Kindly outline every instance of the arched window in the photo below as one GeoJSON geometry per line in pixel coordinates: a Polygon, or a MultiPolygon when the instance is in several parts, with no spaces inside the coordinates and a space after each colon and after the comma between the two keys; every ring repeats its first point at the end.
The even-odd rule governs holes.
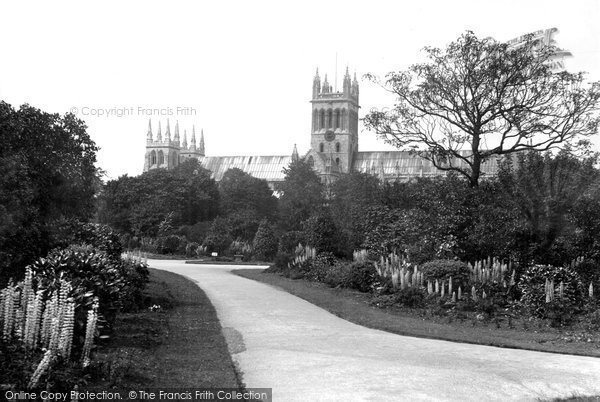
{"type": "Polygon", "coordinates": [[[173,167],[177,166],[178,164],[177,154],[173,153],[172,156],[172,163],[173,167]]]}
{"type": "Polygon", "coordinates": [[[334,114],[334,125],[335,129],[341,128],[340,127],[340,111],[339,109],[335,109],[334,114]]]}
{"type": "Polygon", "coordinates": [[[324,152],[324,145],[325,144],[321,143],[319,145],[319,152],[322,152],[320,153],[324,152]]]}
{"type": "Polygon", "coordinates": [[[320,120],[319,129],[321,129],[325,128],[325,113],[324,109],[321,109],[319,113],[320,113],[320,120]]]}
{"type": "Polygon", "coordinates": [[[318,123],[319,125],[319,119],[318,110],[315,109],[313,112],[313,131],[317,131],[319,128],[318,123]]]}
{"type": "Polygon", "coordinates": [[[335,160],[337,165],[339,166],[340,164],[340,158],[336,158],[336,160],[335,160]]]}
{"type": "Polygon", "coordinates": [[[346,109],[342,109],[341,126],[341,130],[343,131],[347,130],[346,122],[347,120],[347,113],[346,109]]]}
{"type": "Polygon", "coordinates": [[[327,114],[327,128],[332,128],[333,122],[333,114],[332,109],[328,109],[327,114]]]}
{"type": "Polygon", "coordinates": [[[161,150],[159,151],[158,152],[158,165],[160,165],[164,164],[164,155],[162,150],[161,150]]]}
{"type": "Polygon", "coordinates": [[[314,159],[312,155],[310,157],[309,155],[307,162],[310,167],[314,167],[314,159]]]}
{"type": "Polygon", "coordinates": [[[336,152],[339,153],[340,151],[340,144],[341,143],[337,142],[335,148],[336,152]]]}
{"type": "Polygon", "coordinates": [[[157,161],[157,159],[156,152],[153,150],[150,155],[150,160],[151,158],[150,165],[156,165],[157,161]]]}

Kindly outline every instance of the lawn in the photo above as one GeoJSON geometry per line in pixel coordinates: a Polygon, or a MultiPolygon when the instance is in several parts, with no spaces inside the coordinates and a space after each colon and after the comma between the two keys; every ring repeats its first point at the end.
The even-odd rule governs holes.
{"type": "Polygon", "coordinates": [[[261,270],[251,269],[241,269],[232,271],[238,275],[274,286],[308,301],[346,320],[366,327],[403,335],[493,346],[600,357],[600,334],[586,334],[584,338],[570,332],[540,325],[540,322],[524,322],[514,323],[510,329],[506,322],[496,322],[464,320],[451,317],[431,316],[421,316],[413,310],[398,308],[382,308],[372,305],[369,294],[347,289],[331,288],[324,284],[287,278],[275,273],[266,273],[261,270]]]}
{"type": "Polygon", "coordinates": [[[150,268],[150,281],[145,292],[147,306],[161,306],[155,311],[145,309],[136,313],[121,314],[117,319],[113,336],[101,346],[95,356],[97,380],[89,384],[90,387],[98,387],[124,391],[149,387],[166,388],[198,387],[211,388],[238,388],[243,386],[233,363],[214,308],[205,294],[196,284],[180,275],[150,268]]]}

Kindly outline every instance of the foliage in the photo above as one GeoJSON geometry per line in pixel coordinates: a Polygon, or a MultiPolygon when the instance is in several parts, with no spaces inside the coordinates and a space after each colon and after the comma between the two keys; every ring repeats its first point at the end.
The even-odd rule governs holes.
{"type": "Polygon", "coordinates": [[[411,308],[417,308],[425,306],[426,294],[422,288],[413,287],[409,287],[398,291],[394,295],[394,302],[403,306],[411,308]]]}
{"type": "Polygon", "coordinates": [[[249,242],[252,242],[261,222],[260,215],[255,211],[251,209],[246,209],[244,210],[239,210],[229,213],[226,217],[226,224],[229,235],[233,238],[249,242]]]}
{"type": "Polygon", "coordinates": [[[162,169],[152,169],[137,177],[122,176],[116,180],[109,181],[102,190],[98,215],[100,221],[108,224],[121,232],[139,236],[157,236],[159,225],[167,219],[172,227],[191,225],[214,218],[218,214],[219,200],[219,192],[215,181],[210,177],[211,173],[202,167],[197,160],[193,158],[183,162],[174,169],[170,170],[162,169]]]}
{"type": "Polygon", "coordinates": [[[377,272],[372,262],[366,262],[362,263],[356,262],[351,264],[344,286],[364,292],[371,292],[373,285],[378,279],[377,272]]]}
{"type": "Polygon", "coordinates": [[[216,252],[222,255],[228,248],[232,241],[227,226],[225,219],[218,217],[213,220],[213,221],[204,240],[203,244],[207,249],[208,252],[216,252]]]}
{"type": "Polygon", "coordinates": [[[340,243],[342,243],[340,240],[341,235],[336,227],[329,210],[324,208],[302,223],[304,237],[306,241],[306,243],[312,247],[316,248],[317,252],[328,252],[340,255],[340,243]]]}
{"type": "Polygon", "coordinates": [[[54,221],[50,229],[50,233],[51,245],[55,248],[65,248],[72,244],[81,245],[89,245],[104,252],[111,258],[119,260],[123,250],[118,234],[109,226],[100,224],[84,222],[73,219],[60,219],[54,221]]]}
{"type": "Polygon", "coordinates": [[[543,318],[549,317],[551,313],[557,315],[557,310],[570,311],[575,311],[583,305],[585,294],[585,290],[581,282],[579,275],[570,269],[563,267],[556,267],[548,265],[533,265],[524,272],[518,285],[522,293],[521,302],[536,316],[543,318]],[[555,287],[550,290],[554,294],[559,295],[559,287],[562,282],[563,285],[562,297],[553,297],[558,300],[551,305],[547,299],[547,281],[552,281],[555,287]]]}
{"type": "Polygon", "coordinates": [[[341,233],[343,239],[346,239],[345,244],[341,244],[337,247],[345,252],[343,254],[349,255],[351,251],[360,248],[364,240],[367,227],[367,210],[371,207],[377,206],[380,202],[380,182],[376,177],[365,173],[353,172],[346,174],[342,174],[334,183],[332,187],[332,198],[330,202],[331,215],[335,225],[341,233]]]}
{"type": "Polygon", "coordinates": [[[299,244],[306,244],[306,238],[304,232],[300,231],[289,231],[284,233],[280,236],[279,245],[279,251],[285,253],[293,253],[296,248],[299,244]]]}
{"type": "Polygon", "coordinates": [[[300,230],[303,222],[322,206],[324,202],[324,190],[322,182],[315,172],[308,163],[302,160],[298,160],[291,163],[288,168],[284,168],[285,177],[278,189],[282,194],[279,200],[279,214],[282,225],[288,230],[300,230]]]}
{"type": "Polygon", "coordinates": [[[278,247],[278,243],[273,231],[273,229],[269,222],[265,219],[261,223],[254,238],[253,244],[253,248],[255,256],[258,260],[270,260],[275,257],[278,247]]]}
{"type": "Polygon", "coordinates": [[[99,174],[95,166],[97,147],[88,134],[84,122],[69,114],[63,116],[47,113],[25,104],[17,110],[0,100],[0,284],[10,277],[22,277],[24,266],[46,253],[52,247],[47,236],[52,221],[63,217],[88,220],[94,212],[94,196],[99,185],[99,174]]]}
{"type": "Polygon", "coordinates": [[[186,241],[184,237],[172,234],[158,238],[159,250],[160,254],[184,254],[186,251],[186,241]]]}
{"type": "Polygon", "coordinates": [[[412,150],[422,157],[432,162],[438,169],[456,172],[467,178],[473,187],[479,184],[482,164],[493,157],[525,150],[547,150],[563,143],[572,143],[596,133],[599,120],[596,109],[600,96],[600,82],[585,86],[583,73],[574,74],[566,72],[554,73],[550,62],[557,50],[553,47],[542,47],[530,37],[521,46],[510,46],[490,38],[478,39],[473,32],[466,32],[444,49],[428,47],[424,48],[428,61],[413,65],[406,71],[388,73],[385,86],[397,99],[394,107],[388,110],[374,110],[365,117],[365,125],[390,143],[398,147],[412,150]]]}
{"type": "Polygon", "coordinates": [[[187,258],[197,257],[196,256],[196,252],[198,248],[199,244],[195,242],[190,242],[192,243],[187,243],[185,250],[185,254],[187,258]]]}
{"type": "Polygon", "coordinates": [[[555,156],[530,152],[517,155],[515,167],[510,158],[502,164],[499,177],[505,189],[505,193],[512,201],[526,224],[520,238],[528,243],[527,255],[521,259],[528,261],[532,260],[540,263],[563,264],[578,256],[568,252],[569,247],[568,243],[558,241],[563,233],[573,233],[574,229],[571,224],[569,214],[588,188],[590,181],[599,176],[594,166],[597,158],[578,159],[570,155],[568,151],[562,151],[555,156]],[[552,249],[559,246],[558,250],[552,249]]]}
{"type": "Polygon", "coordinates": [[[232,168],[225,172],[219,184],[219,189],[221,197],[221,207],[225,214],[229,215],[234,212],[245,211],[251,211],[255,213],[259,220],[266,217],[273,217],[277,209],[277,199],[273,196],[273,192],[268,186],[267,180],[262,180],[254,177],[238,168],[232,168]]]}
{"type": "Polygon", "coordinates": [[[433,282],[437,280],[442,281],[448,281],[452,277],[452,289],[458,289],[459,285],[463,289],[468,289],[469,285],[470,271],[468,265],[460,261],[452,260],[433,260],[422,265],[420,269],[423,273],[426,280],[433,282]]]}

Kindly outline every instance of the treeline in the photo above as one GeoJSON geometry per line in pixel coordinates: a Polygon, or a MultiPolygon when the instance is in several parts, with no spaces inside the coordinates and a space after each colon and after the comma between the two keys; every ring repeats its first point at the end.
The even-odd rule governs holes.
{"type": "Polygon", "coordinates": [[[316,173],[303,161],[293,162],[285,171],[285,179],[278,187],[279,198],[275,197],[265,181],[254,178],[238,169],[228,170],[219,184],[210,178],[210,173],[194,160],[188,161],[173,170],[153,170],[136,177],[123,176],[106,184],[100,198],[99,219],[123,233],[124,244],[130,248],[162,253],[186,254],[190,257],[218,252],[220,256],[243,254],[246,259],[260,253],[264,258],[284,261],[293,257],[293,250],[300,243],[348,260],[355,250],[366,249],[375,255],[386,255],[393,251],[405,254],[414,262],[421,263],[438,258],[455,258],[465,261],[476,261],[491,256],[529,263],[561,265],[581,256],[597,259],[600,255],[600,190],[596,157],[576,158],[566,150],[555,155],[533,152],[520,154],[503,160],[497,177],[485,179],[478,187],[472,187],[467,181],[452,175],[442,178],[418,178],[408,182],[382,183],[374,176],[357,172],[341,175],[331,188],[325,189],[316,173]],[[258,244],[267,249],[252,250],[258,233],[258,244]],[[260,236],[266,236],[276,244],[264,244],[260,236]]]}

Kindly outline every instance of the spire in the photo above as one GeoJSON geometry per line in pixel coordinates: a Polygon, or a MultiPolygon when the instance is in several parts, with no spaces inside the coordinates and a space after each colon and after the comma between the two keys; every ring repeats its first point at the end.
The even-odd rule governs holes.
{"type": "Polygon", "coordinates": [[[176,121],[174,137],[174,142],[176,142],[178,146],[180,142],[179,128],[178,121],[176,121]]]}
{"type": "Polygon", "coordinates": [[[198,151],[201,156],[205,156],[205,151],[204,138],[203,129],[201,129],[201,135],[200,140],[199,147],[198,151]]]}
{"type": "Polygon", "coordinates": [[[327,74],[325,74],[325,78],[324,79],[322,92],[325,93],[329,93],[330,91],[330,87],[327,78],[327,74]]]}
{"type": "Polygon", "coordinates": [[[297,162],[299,159],[299,155],[298,153],[296,144],[294,144],[294,146],[292,154],[292,160],[293,162],[297,162]]]}
{"type": "Polygon", "coordinates": [[[167,125],[165,134],[165,138],[166,142],[170,142],[171,140],[170,126],[169,119],[167,119],[167,125]]]}
{"type": "Polygon", "coordinates": [[[321,90],[321,84],[319,75],[318,71],[318,67],[317,67],[315,76],[313,80],[313,99],[316,99],[318,96],[321,90]]]}
{"type": "Polygon", "coordinates": [[[195,130],[195,126],[193,126],[192,136],[191,139],[190,144],[191,142],[190,149],[190,150],[195,151],[196,149],[196,141],[195,130]]]}
{"type": "Polygon", "coordinates": [[[343,93],[345,97],[346,97],[350,96],[351,90],[351,80],[348,68],[348,66],[347,66],[343,81],[343,93]]]}
{"type": "Polygon", "coordinates": [[[357,82],[356,72],[354,72],[354,77],[351,89],[354,96],[355,94],[357,98],[358,97],[359,91],[358,80],[357,82]]]}
{"type": "Polygon", "coordinates": [[[157,142],[162,142],[161,125],[161,123],[159,119],[158,125],[157,142]]]}
{"type": "Polygon", "coordinates": [[[148,129],[147,136],[147,140],[148,142],[152,142],[153,140],[153,136],[151,124],[151,119],[149,119],[148,129]]]}
{"type": "Polygon", "coordinates": [[[187,133],[185,129],[184,130],[184,135],[182,144],[182,148],[187,149],[188,145],[187,140],[187,133]]]}

